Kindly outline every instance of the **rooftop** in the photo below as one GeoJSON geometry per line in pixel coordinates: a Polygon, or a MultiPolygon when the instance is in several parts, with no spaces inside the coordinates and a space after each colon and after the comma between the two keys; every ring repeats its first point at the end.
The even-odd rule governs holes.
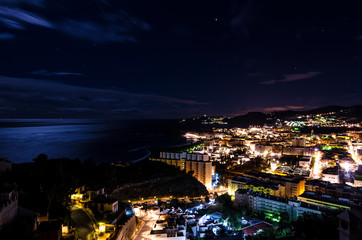
{"type": "Polygon", "coordinates": [[[273,228],[272,224],[270,224],[266,222],[263,221],[263,222],[258,223],[242,229],[240,230],[246,235],[252,235],[256,233],[260,230],[267,229],[271,229],[273,228]]]}
{"type": "Polygon", "coordinates": [[[354,204],[352,200],[347,199],[338,197],[335,197],[330,195],[307,191],[305,192],[298,197],[302,197],[317,200],[326,202],[330,203],[335,204],[346,206],[350,206],[354,204]]]}
{"type": "Polygon", "coordinates": [[[262,186],[266,188],[271,188],[276,190],[280,188],[279,187],[278,184],[272,182],[259,180],[255,178],[251,178],[242,176],[237,176],[233,178],[232,179],[232,180],[237,181],[245,182],[246,184],[256,186],[262,186]]]}
{"type": "Polygon", "coordinates": [[[289,176],[283,176],[267,173],[259,172],[254,170],[246,173],[246,175],[251,176],[258,178],[266,179],[270,180],[288,182],[292,182],[297,183],[304,179],[304,178],[293,176],[287,175],[289,176]]]}
{"type": "Polygon", "coordinates": [[[278,197],[273,195],[266,194],[245,189],[239,189],[238,188],[237,193],[242,194],[246,194],[261,197],[267,199],[269,199],[280,202],[288,203],[288,199],[282,197],[278,197]]]}

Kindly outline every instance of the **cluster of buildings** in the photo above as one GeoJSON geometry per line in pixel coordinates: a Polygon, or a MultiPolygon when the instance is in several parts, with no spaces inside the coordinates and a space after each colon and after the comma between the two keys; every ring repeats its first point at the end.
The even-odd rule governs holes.
{"type": "Polygon", "coordinates": [[[280,218],[283,213],[286,213],[288,220],[296,220],[306,212],[316,214],[321,214],[323,210],[323,207],[304,202],[293,198],[289,199],[259,192],[256,192],[252,190],[244,189],[240,189],[235,192],[235,205],[240,206],[246,207],[255,212],[260,214],[264,214],[268,218],[274,221],[280,221],[280,218]]]}
{"type": "MultiPolygon", "coordinates": [[[[39,213],[25,208],[19,205],[18,193],[15,186],[10,184],[2,183],[0,186],[0,231],[6,229],[7,227],[18,219],[20,219],[28,224],[29,229],[36,238],[42,240],[54,239],[55,240],[60,240],[62,236],[62,232],[63,228],[62,222],[55,219],[49,219],[49,215],[42,215],[39,213]]],[[[25,231],[24,229],[16,229],[18,230],[25,231]]],[[[14,227],[18,228],[17,226],[14,227]]]]}
{"type": "Polygon", "coordinates": [[[5,226],[11,222],[17,217],[19,205],[18,204],[18,195],[13,186],[3,184],[0,188],[0,230],[5,226]]]}
{"type": "MultiPolygon", "coordinates": [[[[137,222],[133,209],[131,205],[122,203],[108,195],[104,188],[91,188],[83,186],[76,189],[75,193],[70,196],[71,202],[71,211],[83,211],[89,218],[90,224],[95,230],[92,236],[99,239],[126,240],[131,240],[136,230],[137,222]],[[94,219],[103,219],[98,222],[94,219]]],[[[59,240],[65,238],[83,237],[77,235],[77,227],[74,223],[70,225],[58,219],[53,219],[47,214],[42,214],[23,207],[19,205],[19,200],[18,193],[15,185],[0,183],[0,232],[5,229],[9,230],[9,225],[14,225],[13,223],[20,219],[31,227],[27,231],[37,239],[42,240],[59,240]]]]}
{"type": "MultiPolygon", "coordinates": [[[[135,212],[137,216],[143,219],[152,219],[151,229],[142,234],[145,239],[158,240],[175,240],[198,239],[202,239],[206,237],[211,237],[218,236],[221,229],[230,230],[226,221],[223,217],[222,213],[216,211],[206,214],[199,214],[200,210],[211,206],[215,203],[204,203],[194,207],[184,210],[177,208],[173,208],[163,209],[156,204],[144,204],[143,205],[139,204],[134,205],[135,212]]],[[[274,225],[261,220],[253,218],[249,220],[243,219],[242,221],[245,226],[239,232],[235,232],[234,237],[238,237],[238,239],[242,239],[248,235],[254,235],[264,229],[272,229],[274,225]]]]}
{"type": "Polygon", "coordinates": [[[305,179],[292,176],[283,176],[252,171],[246,173],[241,176],[237,176],[228,180],[228,192],[230,196],[235,196],[235,192],[239,189],[249,189],[253,191],[276,196],[289,198],[298,196],[305,191],[305,179]]]}
{"type": "MultiPolygon", "coordinates": [[[[131,240],[136,228],[137,223],[133,208],[130,204],[123,203],[112,197],[112,193],[106,191],[105,187],[90,187],[84,185],[84,186],[77,188],[71,196],[72,205],[85,211],[90,211],[92,215],[99,219],[99,222],[93,222],[97,226],[96,230],[97,236],[104,239],[121,240],[131,240]]],[[[74,231],[72,233],[66,228],[62,235],[69,237],[74,231]]]]}
{"type": "Polygon", "coordinates": [[[136,204],[132,207],[134,207],[136,216],[144,219],[145,218],[152,219],[151,230],[144,234],[147,239],[158,240],[185,240],[191,237],[204,237],[206,224],[199,220],[203,217],[199,215],[198,216],[196,208],[200,209],[200,206],[195,208],[184,211],[181,209],[177,209],[173,208],[169,209],[163,209],[156,204],[136,204]]]}
{"type": "Polygon", "coordinates": [[[257,156],[266,160],[270,167],[269,172],[274,174],[301,176],[307,178],[320,179],[336,183],[345,183],[355,186],[359,186],[362,178],[353,173],[358,170],[358,165],[362,165],[362,131],[355,124],[349,125],[344,121],[336,119],[331,126],[330,120],[334,118],[331,113],[319,114],[304,116],[297,116],[298,120],[281,121],[262,126],[251,126],[248,128],[214,128],[209,132],[195,132],[186,134],[186,138],[191,138],[204,141],[205,146],[193,152],[206,155],[207,154],[211,162],[217,162],[223,164],[227,164],[231,167],[237,167],[244,164],[257,156]],[[316,134],[312,128],[308,132],[300,130],[307,126],[312,127],[318,126],[321,130],[316,134]],[[295,161],[284,161],[295,158],[295,161]],[[348,172],[349,176],[343,176],[348,172]],[[323,124],[319,125],[322,120],[323,124]]]}
{"type": "MultiPolygon", "coordinates": [[[[331,209],[345,209],[346,213],[340,218],[340,225],[343,218],[351,222],[351,218],[357,219],[361,216],[356,209],[362,208],[362,134],[361,125],[357,123],[349,123],[334,116],[336,113],[331,112],[323,114],[313,114],[297,116],[293,119],[282,121],[278,119],[272,123],[262,126],[251,126],[247,128],[232,128],[214,127],[210,132],[194,132],[184,135],[188,138],[201,140],[205,146],[192,152],[201,154],[212,163],[224,164],[226,171],[225,176],[229,195],[233,197],[237,205],[246,207],[253,212],[264,214],[272,219],[277,220],[282,213],[293,221],[306,212],[320,214],[331,209]],[[268,169],[257,168],[250,171],[250,164],[255,158],[263,159],[262,164],[268,164],[268,169]],[[247,169],[242,167],[248,165],[247,169]]],[[[340,232],[347,228],[340,228],[340,232]]],[[[354,239],[349,237],[340,239],[354,239]]]]}

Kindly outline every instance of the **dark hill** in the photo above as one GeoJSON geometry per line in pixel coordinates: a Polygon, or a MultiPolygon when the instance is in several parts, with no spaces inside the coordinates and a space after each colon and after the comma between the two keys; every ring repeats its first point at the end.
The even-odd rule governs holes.
{"type": "Polygon", "coordinates": [[[346,107],[335,105],[323,107],[304,111],[295,111],[291,110],[283,111],[279,111],[273,112],[266,114],[259,112],[250,112],[244,115],[239,116],[232,118],[228,121],[229,123],[229,127],[247,127],[250,125],[262,125],[269,122],[274,122],[276,119],[285,120],[295,119],[294,118],[300,115],[305,115],[324,114],[334,112],[334,116],[345,119],[345,120],[353,122],[357,122],[362,121],[362,105],[359,105],[350,107],[346,107]]]}
{"type": "Polygon", "coordinates": [[[230,126],[235,126],[247,128],[249,125],[262,125],[266,123],[267,121],[267,115],[263,113],[259,112],[249,112],[247,114],[235,117],[230,119],[228,122],[230,126]]]}
{"type": "Polygon", "coordinates": [[[332,106],[328,106],[314,109],[306,111],[305,112],[305,113],[310,114],[319,114],[323,113],[336,112],[336,113],[342,110],[344,110],[348,108],[346,107],[335,105],[330,105],[332,106]]]}

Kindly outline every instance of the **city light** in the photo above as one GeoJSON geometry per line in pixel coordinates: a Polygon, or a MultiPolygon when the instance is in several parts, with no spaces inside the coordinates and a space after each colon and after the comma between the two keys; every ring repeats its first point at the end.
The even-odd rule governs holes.
{"type": "Polygon", "coordinates": [[[71,197],[72,200],[82,200],[83,198],[83,194],[72,194],[71,197]]]}
{"type": "Polygon", "coordinates": [[[99,231],[100,233],[104,233],[106,229],[106,227],[105,223],[101,223],[103,222],[99,223],[99,231]]]}
{"type": "Polygon", "coordinates": [[[340,165],[344,170],[348,172],[349,171],[351,170],[351,164],[347,162],[345,163],[340,164],[340,165]]]}

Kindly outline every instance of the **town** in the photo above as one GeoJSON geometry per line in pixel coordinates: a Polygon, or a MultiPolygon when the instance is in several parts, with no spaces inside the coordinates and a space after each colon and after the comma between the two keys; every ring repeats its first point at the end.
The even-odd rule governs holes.
{"type": "Polygon", "coordinates": [[[80,163],[73,160],[51,160],[41,154],[32,163],[22,167],[14,165],[7,158],[0,161],[2,184],[1,188],[0,237],[10,237],[19,225],[27,229],[25,237],[31,239],[94,239],[131,240],[234,239],[313,239],[358,239],[361,233],[362,213],[362,134],[361,123],[338,118],[338,112],[298,114],[281,119],[277,118],[262,125],[250,125],[246,127],[228,127],[229,118],[195,118],[191,120],[211,128],[184,132],[184,137],[191,140],[192,145],[155,152],[142,163],[127,164],[117,163],[99,166],[89,162],[80,163]],[[39,185],[29,187],[26,180],[15,179],[31,167],[35,171],[50,171],[37,179],[36,174],[30,175],[39,185]],[[29,206],[40,206],[37,211],[29,206]],[[97,174],[101,180],[93,179],[97,174]],[[29,201],[40,201],[30,205],[29,201]],[[127,179],[120,181],[120,175],[127,179]],[[68,168],[70,173],[62,173],[68,168]],[[23,195],[28,201],[24,204],[23,195]],[[37,199],[34,192],[40,195],[37,199]]]}

